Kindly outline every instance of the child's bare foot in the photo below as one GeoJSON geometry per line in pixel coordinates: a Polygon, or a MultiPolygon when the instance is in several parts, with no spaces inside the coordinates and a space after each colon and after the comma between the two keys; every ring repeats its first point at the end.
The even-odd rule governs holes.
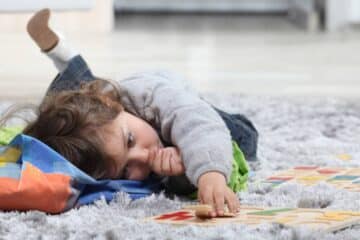
{"type": "Polygon", "coordinates": [[[50,10],[48,9],[43,9],[35,13],[35,14],[29,21],[27,25],[27,30],[29,34],[31,37],[40,48],[41,50],[46,52],[50,50],[56,46],[59,40],[58,36],[52,31],[48,25],[48,23],[50,16],[50,10]]]}

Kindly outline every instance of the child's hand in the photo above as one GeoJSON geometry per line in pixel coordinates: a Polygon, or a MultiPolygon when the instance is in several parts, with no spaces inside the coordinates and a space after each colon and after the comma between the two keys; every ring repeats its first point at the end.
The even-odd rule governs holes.
{"type": "Polygon", "coordinates": [[[239,212],[240,206],[240,202],[235,193],[227,186],[225,176],[219,172],[211,171],[212,172],[207,172],[200,176],[198,183],[198,198],[202,204],[208,204],[213,206],[214,211],[208,214],[212,217],[223,216],[225,203],[227,203],[230,212],[235,213],[239,212]]]}
{"type": "Polygon", "coordinates": [[[152,171],[160,175],[167,176],[174,176],[184,174],[185,170],[180,154],[179,150],[175,147],[165,147],[167,148],[163,148],[156,150],[151,150],[149,160],[152,171]]]}

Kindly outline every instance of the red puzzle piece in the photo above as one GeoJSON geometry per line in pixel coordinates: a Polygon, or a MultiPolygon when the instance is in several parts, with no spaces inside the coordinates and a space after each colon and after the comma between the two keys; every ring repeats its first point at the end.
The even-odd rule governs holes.
{"type": "Polygon", "coordinates": [[[323,174],[334,174],[339,172],[340,171],[329,169],[321,169],[317,170],[318,173],[323,174]]]}
{"type": "Polygon", "coordinates": [[[179,211],[177,212],[168,214],[164,214],[155,219],[158,220],[170,220],[170,219],[174,221],[178,221],[185,220],[192,218],[193,218],[193,215],[190,213],[186,211],[179,211]]]}
{"type": "Polygon", "coordinates": [[[299,166],[294,168],[296,170],[313,170],[318,168],[318,166],[299,166]]]}

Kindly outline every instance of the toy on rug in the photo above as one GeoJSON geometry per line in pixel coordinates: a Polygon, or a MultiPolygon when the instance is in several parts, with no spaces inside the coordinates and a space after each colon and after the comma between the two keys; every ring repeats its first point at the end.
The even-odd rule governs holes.
{"type": "Polygon", "coordinates": [[[314,185],[320,182],[325,182],[334,186],[337,188],[345,189],[349,191],[360,192],[360,168],[346,168],[330,167],[308,166],[298,166],[291,169],[279,172],[263,181],[263,183],[267,183],[274,187],[286,182],[296,182],[306,186],[314,185]]]}
{"type": "Polygon", "coordinates": [[[331,232],[346,228],[360,223],[360,212],[315,209],[297,208],[267,208],[252,206],[242,206],[240,212],[231,216],[227,215],[222,217],[216,217],[212,218],[204,217],[212,207],[205,205],[193,206],[186,206],[182,210],[166,213],[145,219],[147,221],[154,221],[158,223],[162,223],[180,225],[214,226],[224,224],[243,224],[251,226],[256,226],[260,224],[271,223],[276,223],[294,227],[301,226],[307,227],[316,230],[331,232]]]}
{"type": "Polygon", "coordinates": [[[344,153],[343,154],[339,154],[338,153],[337,158],[344,161],[348,161],[352,160],[352,156],[348,154],[344,153]]]}
{"type": "MultiPolygon", "coordinates": [[[[211,206],[206,204],[200,204],[196,205],[188,205],[183,207],[183,209],[193,210],[195,212],[195,216],[199,218],[203,218],[203,219],[207,218],[211,218],[209,214],[209,212],[211,212],[213,210],[211,206]]],[[[230,213],[227,207],[227,206],[225,206],[224,211],[224,215],[220,217],[234,217],[237,215],[234,213],[230,213]]]]}

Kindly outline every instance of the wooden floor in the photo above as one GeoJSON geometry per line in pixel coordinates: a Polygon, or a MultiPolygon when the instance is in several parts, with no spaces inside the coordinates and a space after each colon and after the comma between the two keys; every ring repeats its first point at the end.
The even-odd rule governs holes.
{"type": "MultiPolygon", "coordinates": [[[[95,73],[100,76],[114,78],[122,78],[133,72],[150,69],[165,69],[175,71],[190,80],[199,91],[208,92],[242,93],[256,95],[303,95],[358,98],[360,94],[360,31],[355,29],[349,29],[343,32],[334,34],[314,33],[307,33],[300,30],[287,21],[286,16],[186,15],[121,15],[117,16],[115,32],[109,34],[98,34],[94,35],[69,32],[58,27],[66,35],[68,40],[81,52],[95,73]]],[[[0,85],[1,93],[0,100],[14,100],[19,101],[40,99],[56,72],[52,64],[36,47],[24,30],[24,34],[1,33],[0,85]]]]}

